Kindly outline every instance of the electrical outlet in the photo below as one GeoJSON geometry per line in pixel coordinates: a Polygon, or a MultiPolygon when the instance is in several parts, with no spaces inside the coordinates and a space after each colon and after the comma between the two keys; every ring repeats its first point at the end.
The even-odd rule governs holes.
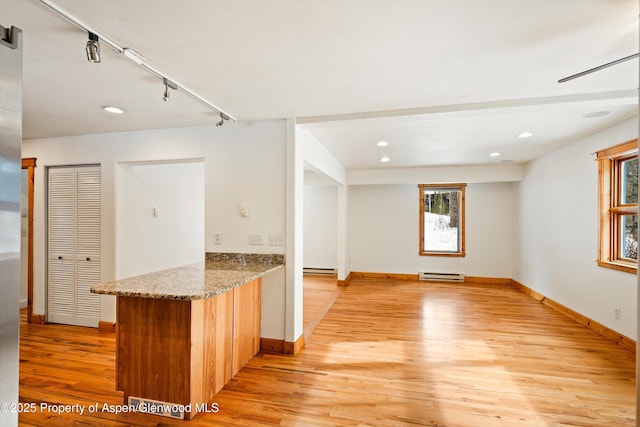
{"type": "Polygon", "coordinates": [[[273,246],[283,246],[284,244],[282,235],[278,234],[269,234],[267,239],[268,241],[268,245],[273,246]]]}
{"type": "Polygon", "coordinates": [[[217,245],[221,245],[222,243],[222,233],[220,232],[215,232],[214,235],[214,244],[217,245]]]}
{"type": "Polygon", "coordinates": [[[264,239],[262,234],[249,234],[249,238],[248,241],[249,245],[264,245],[264,239]]]}
{"type": "Polygon", "coordinates": [[[618,307],[617,306],[614,310],[615,319],[620,320],[621,318],[621,309],[618,307]]]}

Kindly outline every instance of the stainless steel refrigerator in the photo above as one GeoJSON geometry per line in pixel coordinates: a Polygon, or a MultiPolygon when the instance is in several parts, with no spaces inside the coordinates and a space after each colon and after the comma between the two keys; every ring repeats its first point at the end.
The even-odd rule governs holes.
{"type": "Polygon", "coordinates": [[[15,27],[5,28],[0,25],[0,427],[18,425],[17,405],[18,399],[19,338],[20,236],[21,162],[22,128],[22,56],[23,42],[21,30],[15,27]]]}

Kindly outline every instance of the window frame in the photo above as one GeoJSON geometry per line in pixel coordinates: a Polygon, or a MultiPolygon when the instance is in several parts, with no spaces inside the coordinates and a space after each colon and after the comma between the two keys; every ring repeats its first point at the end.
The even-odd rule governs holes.
{"type": "Polygon", "coordinates": [[[620,246],[620,228],[621,218],[626,215],[638,215],[638,204],[620,204],[622,176],[621,171],[623,162],[631,159],[638,158],[638,140],[634,139],[603,150],[596,152],[596,158],[598,162],[599,200],[599,240],[597,266],[613,269],[637,275],[637,261],[631,261],[620,256],[619,252],[620,246]]]}
{"type": "Polygon", "coordinates": [[[465,242],[465,193],[466,183],[444,183],[440,184],[419,184],[419,248],[418,252],[420,256],[433,256],[456,257],[463,257],[466,255],[465,242]],[[440,251],[428,251],[424,250],[424,238],[425,234],[424,225],[424,189],[454,190],[460,192],[459,221],[460,227],[458,251],[454,252],[440,251]]]}

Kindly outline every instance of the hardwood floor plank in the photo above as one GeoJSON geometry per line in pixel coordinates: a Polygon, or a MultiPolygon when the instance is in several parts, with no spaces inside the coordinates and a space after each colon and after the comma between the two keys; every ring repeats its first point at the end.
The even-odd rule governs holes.
{"type": "MultiPolygon", "coordinates": [[[[215,397],[219,412],[199,414],[191,421],[181,421],[140,413],[115,414],[110,412],[55,415],[41,412],[20,414],[20,426],[66,426],[70,425],[131,426],[392,426],[635,426],[635,355],[508,285],[475,283],[441,283],[354,278],[335,300],[306,342],[305,348],[295,356],[258,353],[215,397]]],[[[115,390],[115,336],[90,329],[55,325],[28,325],[24,320],[21,325],[20,401],[50,404],[120,404],[123,395],[115,390]]],[[[316,309],[327,303],[317,301],[316,309]]]]}
{"type": "Polygon", "coordinates": [[[309,338],[341,293],[343,288],[337,285],[337,278],[333,276],[305,274],[304,279],[303,312],[304,334],[305,340],[309,338]]]}

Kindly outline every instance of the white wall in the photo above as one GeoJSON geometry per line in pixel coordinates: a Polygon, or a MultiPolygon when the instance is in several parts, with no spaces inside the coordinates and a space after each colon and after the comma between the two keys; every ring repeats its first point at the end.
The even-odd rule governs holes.
{"type": "Polygon", "coordinates": [[[302,149],[302,156],[303,162],[317,172],[340,185],[346,184],[346,177],[347,173],[343,165],[321,144],[318,141],[308,130],[297,127],[295,129],[295,138],[296,142],[302,149]]]}
{"type": "Polygon", "coordinates": [[[287,263],[285,297],[287,307],[291,308],[286,315],[286,332],[285,341],[295,343],[303,334],[303,228],[304,166],[304,144],[300,141],[294,119],[287,119],[287,147],[286,154],[287,160],[286,165],[287,169],[286,231],[286,255],[287,263]]]}
{"type": "Polygon", "coordinates": [[[342,186],[338,192],[337,232],[338,250],[338,279],[343,280],[348,273],[348,269],[346,238],[346,205],[347,193],[344,189],[346,178],[346,172],[343,166],[307,131],[295,125],[295,119],[287,119],[287,142],[286,159],[287,183],[286,228],[287,232],[286,245],[286,255],[288,266],[286,274],[286,304],[288,308],[286,320],[286,342],[296,342],[303,335],[303,286],[302,263],[304,255],[304,201],[305,168],[309,168],[342,186]]]}
{"type": "MultiPolygon", "coordinates": [[[[119,162],[152,162],[191,159],[205,159],[205,251],[225,252],[283,253],[283,246],[248,246],[248,233],[285,234],[285,171],[286,129],[284,120],[260,122],[240,123],[225,123],[224,127],[207,126],[27,140],[23,144],[23,157],[37,157],[38,165],[35,171],[35,243],[34,314],[45,314],[45,171],[47,166],[100,163],[102,176],[102,281],[116,279],[116,215],[115,172],[119,162]],[[241,218],[238,211],[242,202],[252,207],[249,218],[241,218]],[[214,245],[213,231],[220,231],[223,237],[221,245],[214,245]]],[[[285,325],[283,312],[278,308],[282,316],[270,316],[270,323],[263,324],[263,331],[270,331],[265,336],[277,339],[283,339],[285,325]]],[[[115,321],[115,298],[103,296],[101,320],[115,321]]],[[[282,287],[277,292],[284,294],[284,284],[271,281],[271,285],[282,287]]]]}
{"type": "Polygon", "coordinates": [[[515,210],[518,214],[516,226],[516,246],[519,250],[514,257],[514,279],[556,301],[633,339],[637,339],[636,275],[630,274],[596,266],[598,242],[598,196],[597,165],[592,152],[636,138],[638,130],[637,117],[548,154],[530,163],[527,168],[524,180],[518,185],[515,210]],[[618,306],[621,310],[621,319],[615,319],[614,310],[618,306]]]}
{"type": "Polygon", "coordinates": [[[328,268],[333,269],[337,268],[338,252],[338,187],[334,185],[304,185],[304,243],[303,263],[305,268],[328,268]]]}
{"type": "Polygon", "coordinates": [[[466,257],[435,257],[418,255],[419,241],[419,190],[417,185],[362,185],[350,186],[349,211],[351,258],[351,270],[359,272],[379,272],[403,274],[416,274],[420,271],[461,272],[469,276],[511,278],[513,243],[512,231],[513,215],[513,183],[475,183],[468,184],[465,192],[466,257]]]}
{"type": "MultiPolygon", "coordinates": [[[[350,255],[348,235],[349,231],[348,214],[348,205],[349,193],[347,185],[347,172],[344,167],[308,130],[296,127],[295,137],[297,142],[302,148],[301,158],[305,168],[314,173],[307,173],[304,183],[315,183],[319,181],[308,179],[313,175],[325,184],[329,183],[336,186],[337,190],[336,221],[337,257],[336,263],[338,280],[345,280],[350,272],[350,255]]],[[[305,189],[300,189],[302,195],[305,189]]]]}
{"type": "Polygon", "coordinates": [[[123,278],[179,266],[200,262],[204,259],[204,160],[173,163],[129,163],[116,165],[116,278],[123,278]]]}

